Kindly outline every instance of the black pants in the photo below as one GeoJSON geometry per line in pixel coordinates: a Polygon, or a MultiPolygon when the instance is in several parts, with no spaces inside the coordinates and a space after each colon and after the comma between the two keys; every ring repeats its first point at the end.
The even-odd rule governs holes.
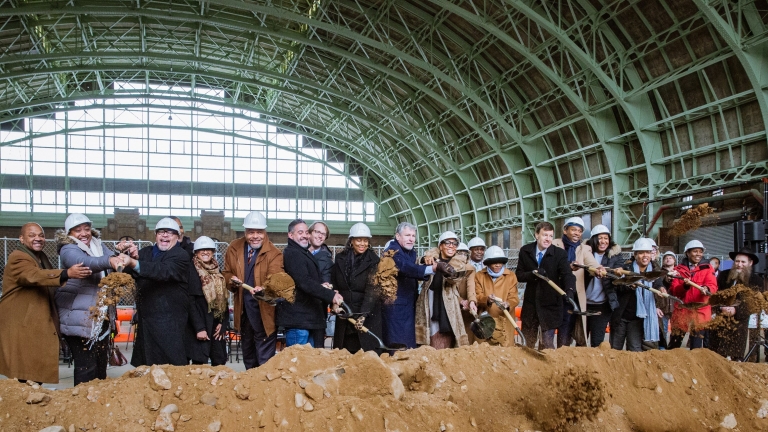
{"type": "Polygon", "coordinates": [[[91,381],[95,379],[106,379],[107,375],[106,371],[108,363],[109,336],[97,342],[89,349],[88,346],[88,339],[74,336],[64,336],[67,343],[70,348],[74,364],[74,385],[91,381]]]}
{"type": "Polygon", "coordinates": [[[605,340],[606,328],[611,319],[612,311],[608,302],[607,301],[601,304],[587,304],[587,311],[592,312],[601,312],[600,315],[587,316],[587,330],[590,337],[590,347],[597,347],[605,340]]]}
{"type": "Polygon", "coordinates": [[[240,324],[241,338],[241,344],[243,355],[243,362],[246,369],[251,369],[264,364],[276,354],[276,343],[277,331],[274,331],[271,335],[267,335],[264,328],[260,314],[251,313],[257,316],[249,318],[247,308],[243,308],[240,324]]]}
{"type": "MultiPolygon", "coordinates": [[[[696,331],[689,334],[690,349],[694,349],[703,348],[704,344],[704,335],[700,332],[696,331]]],[[[667,346],[669,350],[679,348],[682,346],[682,342],[686,334],[678,331],[673,333],[667,346]]]]}
{"type": "Polygon", "coordinates": [[[644,336],[643,319],[626,320],[621,318],[613,320],[611,329],[610,338],[611,348],[618,350],[622,350],[626,341],[626,347],[628,351],[638,352],[642,351],[642,345],[644,336]]]}
{"type": "MultiPolygon", "coordinates": [[[[227,341],[225,340],[210,340],[210,350],[209,357],[211,366],[225,365],[227,361],[227,353],[226,349],[227,341]]],[[[196,364],[200,365],[204,364],[208,364],[207,362],[203,363],[199,361],[192,360],[190,364],[196,364]]]]}

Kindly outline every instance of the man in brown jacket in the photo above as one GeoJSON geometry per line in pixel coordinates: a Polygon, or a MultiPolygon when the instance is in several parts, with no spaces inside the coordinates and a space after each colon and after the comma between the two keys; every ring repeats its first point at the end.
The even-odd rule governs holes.
{"type": "Polygon", "coordinates": [[[234,293],[234,326],[241,336],[244,366],[248,369],[257,367],[267,362],[276,353],[276,342],[275,307],[256,299],[242,287],[243,283],[260,290],[269,275],[283,271],[283,255],[268,238],[266,219],[259,211],[248,213],[244,220],[245,236],[231,242],[226,253],[223,273],[226,285],[230,291],[234,293]]]}
{"type": "Polygon", "coordinates": [[[20,236],[21,246],[9,255],[4,273],[2,298],[0,296],[0,374],[23,381],[29,380],[41,383],[58,383],[59,321],[54,300],[54,290],[64,285],[69,278],[81,279],[90,276],[91,270],[79,264],[70,267],[67,271],[54,269],[46,255],[42,251],[46,241],[42,227],[35,223],[27,223],[22,227],[20,236]]]}

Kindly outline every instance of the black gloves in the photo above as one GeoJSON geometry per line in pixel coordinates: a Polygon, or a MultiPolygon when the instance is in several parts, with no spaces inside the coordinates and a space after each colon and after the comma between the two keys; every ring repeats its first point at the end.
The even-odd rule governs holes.
{"type": "Polygon", "coordinates": [[[442,261],[441,261],[437,263],[437,271],[443,274],[448,277],[455,277],[456,275],[456,271],[449,263],[442,261]]]}

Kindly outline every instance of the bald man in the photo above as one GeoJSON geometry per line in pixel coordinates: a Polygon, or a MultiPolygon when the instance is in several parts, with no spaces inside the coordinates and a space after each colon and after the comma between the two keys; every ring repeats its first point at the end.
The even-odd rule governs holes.
{"type": "Polygon", "coordinates": [[[69,278],[81,279],[91,275],[91,270],[81,264],[74,265],[67,270],[54,269],[46,255],[42,251],[45,244],[45,235],[41,225],[34,223],[27,223],[21,228],[19,248],[9,255],[3,278],[3,290],[0,299],[0,374],[23,381],[29,380],[41,383],[58,383],[59,321],[54,300],[54,291],[65,284],[69,278]]]}

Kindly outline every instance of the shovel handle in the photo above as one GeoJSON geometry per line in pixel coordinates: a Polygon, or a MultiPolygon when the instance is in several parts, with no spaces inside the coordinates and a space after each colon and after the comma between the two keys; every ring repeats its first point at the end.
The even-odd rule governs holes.
{"type": "Polygon", "coordinates": [[[124,269],[124,266],[122,265],[118,265],[117,269],[116,270],[117,272],[122,273],[124,269]]]}
{"type": "MultiPolygon", "coordinates": [[[[356,326],[358,321],[353,318],[350,317],[346,319],[351,323],[356,326]]],[[[364,333],[369,333],[369,329],[368,328],[364,326],[360,326],[360,331],[364,333]]]]}
{"type": "Polygon", "coordinates": [[[249,291],[252,295],[256,292],[254,288],[242,282],[241,287],[249,291]]]}
{"type": "Polygon", "coordinates": [[[691,286],[697,289],[702,292],[705,296],[707,296],[711,295],[711,292],[707,289],[695,283],[689,279],[685,278],[684,281],[686,284],[691,286]]]}
{"type": "Polygon", "coordinates": [[[566,294],[561,288],[550,279],[548,277],[541,275],[538,271],[534,270],[533,273],[538,277],[542,279],[548,283],[551,287],[557,291],[560,295],[565,296],[566,294]]]}

